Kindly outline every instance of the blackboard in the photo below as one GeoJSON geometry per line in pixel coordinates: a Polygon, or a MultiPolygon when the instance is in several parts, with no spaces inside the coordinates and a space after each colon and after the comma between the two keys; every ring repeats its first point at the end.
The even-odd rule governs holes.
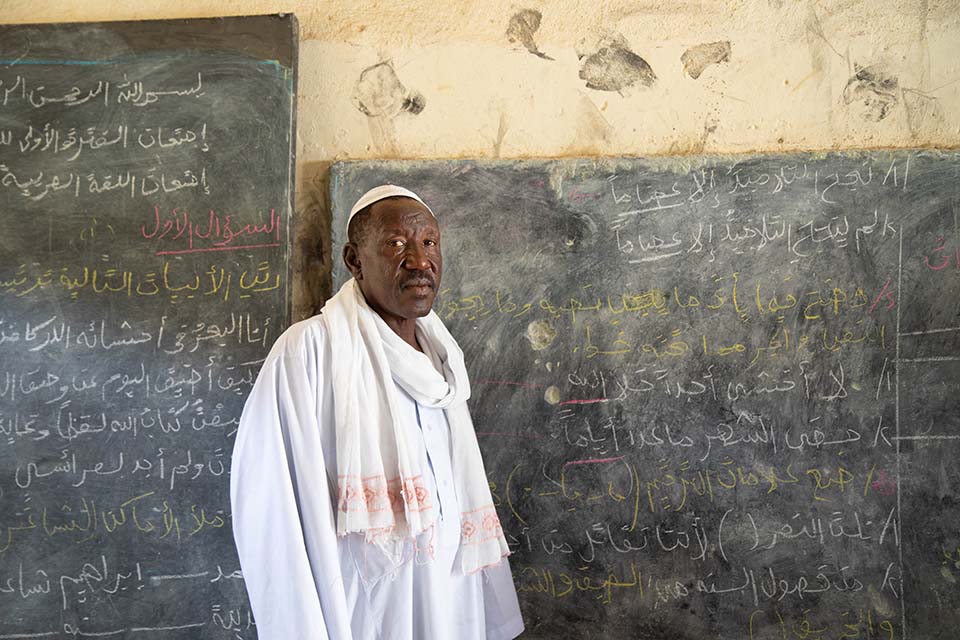
{"type": "Polygon", "coordinates": [[[230,526],[229,469],[234,436],[245,397],[270,346],[289,321],[289,235],[291,214],[297,26],[292,15],[220,19],[0,27],[0,603],[0,638],[255,638],[230,526]]]}
{"type": "Polygon", "coordinates": [[[643,159],[343,163],[332,167],[334,247],[343,243],[345,214],[360,192],[386,181],[413,188],[436,211],[441,224],[444,274],[435,308],[465,350],[473,387],[471,407],[495,500],[513,553],[511,563],[529,638],[756,639],[955,638],[960,627],[960,469],[960,154],[931,151],[643,159]]]}

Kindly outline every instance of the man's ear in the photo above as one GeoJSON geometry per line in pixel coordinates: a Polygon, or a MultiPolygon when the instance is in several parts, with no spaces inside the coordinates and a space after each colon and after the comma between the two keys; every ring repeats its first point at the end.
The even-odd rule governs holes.
{"type": "Polygon", "coordinates": [[[362,273],[360,257],[358,249],[355,243],[349,242],[344,245],[342,256],[346,266],[353,276],[358,281],[362,279],[362,273]]]}

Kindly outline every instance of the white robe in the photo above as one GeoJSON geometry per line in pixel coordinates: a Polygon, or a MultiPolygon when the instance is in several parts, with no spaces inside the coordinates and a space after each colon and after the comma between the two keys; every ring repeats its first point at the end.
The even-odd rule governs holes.
{"type": "Polygon", "coordinates": [[[411,442],[421,443],[421,468],[434,472],[425,474],[433,503],[440,505],[441,516],[432,543],[435,555],[430,559],[416,548],[426,549],[432,541],[421,539],[403,549],[404,562],[397,566],[375,547],[364,543],[362,533],[337,538],[334,509],[336,497],[336,449],[331,377],[331,352],[320,316],[293,325],[278,340],[265,361],[242,414],[232,459],[231,492],[234,534],[260,640],[355,640],[486,639],[508,640],[522,633],[523,625],[507,560],[471,576],[463,576],[456,559],[460,536],[459,510],[453,481],[449,428],[443,410],[422,408],[398,386],[397,390],[411,442]]]}

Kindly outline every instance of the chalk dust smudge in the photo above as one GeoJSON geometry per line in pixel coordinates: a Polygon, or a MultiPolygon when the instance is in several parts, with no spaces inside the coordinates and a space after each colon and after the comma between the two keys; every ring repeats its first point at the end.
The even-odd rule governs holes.
{"type": "Polygon", "coordinates": [[[587,88],[604,91],[620,92],[636,85],[651,86],[657,78],[649,64],[627,46],[625,38],[619,34],[614,37],[606,37],[602,39],[597,50],[592,54],[585,56],[579,74],[580,79],[585,80],[587,88]]]}
{"type": "Polygon", "coordinates": [[[896,609],[883,594],[876,590],[877,589],[872,584],[868,588],[868,593],[873,609],[883,616],[889,618],[896,615],[896,609]]]}
{"type": "Polygon", "coordinates": [[[540,51],[533,35],[538,31],[542,21],[542,13],[532,9],[525,9],[518,12],[511,17],[507,26],[506,36],[511,43],[518,42],[523,45],[528,52],[546,60],[554,60],[553,58],[540,51]]]}
{"type": "Polygon", "coordinates": [[[555,339],[557,335],[556,329],[546,320],[537,320],[529,324],[527,328],[526,337],[530,343],[533,350],[540,351],[547,348],[555,339]]]}
{"type": "Polygon", "coordinates": [[[729,62],[731,54],[731,45],[729,41],[719,41],[721,42],[705,43],[691,47],[682,54],[681,59],[685,71],[692,79],[698,79],[703,72],[709,65],[729,62]]]}
{"type": "Polygon", "coordinates": [[[549,404],[554,405],[559,404],[561,396],[559,388],[555,386],[551,386],[546,389],[544,396],[545,401],[549,404]]]}
{"type": "Polygon", "coordinates": [[[855,65],[856,74],[848,80],[843,92],[843,99],[845,104],[849,106],[856,104],[861,106],[860,116],[867,121],[878,122],[888,116],[893,108],[898,104],[899,83],[897,78],[886,73],[877,65],[866,67],[855,65]]]}

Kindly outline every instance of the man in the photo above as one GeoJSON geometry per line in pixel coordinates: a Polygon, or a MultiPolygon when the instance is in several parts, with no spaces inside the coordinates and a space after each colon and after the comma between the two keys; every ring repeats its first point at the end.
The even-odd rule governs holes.
{"type": "Polygon", "coordinates": [[[524,630],[506,556],[509,552],[492,501],[466,401],[471,393],[461,350],[431,309],[443,270],[439,228],[433,213],[414,192],[385,184],[364,194],[351,211],[343,258],[353,276],[314,318],[295,324],[280,337],[264,363],[242,415],[233,456],[231,486],[234,534],[260,640],[420,640],[511,639],[524,630]]]}

